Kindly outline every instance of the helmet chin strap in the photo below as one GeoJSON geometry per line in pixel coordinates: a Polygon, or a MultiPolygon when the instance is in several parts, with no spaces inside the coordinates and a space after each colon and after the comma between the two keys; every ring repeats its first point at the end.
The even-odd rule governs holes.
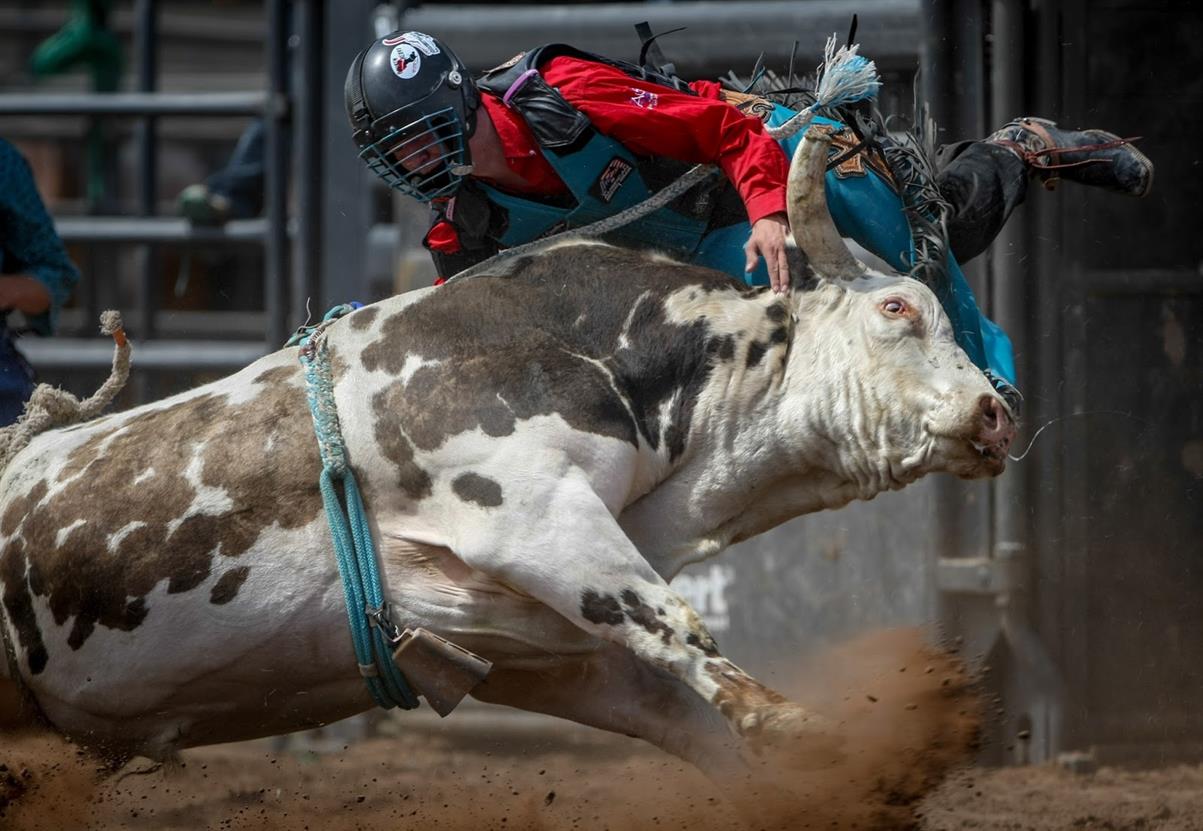
{"type": "Polygon", "coordinates": [[[457,176],[468,176],[473,174],[475,168],[470,164],[466,164],[464,165],[458,165],[450,168],[451,173],[457,176]]]}

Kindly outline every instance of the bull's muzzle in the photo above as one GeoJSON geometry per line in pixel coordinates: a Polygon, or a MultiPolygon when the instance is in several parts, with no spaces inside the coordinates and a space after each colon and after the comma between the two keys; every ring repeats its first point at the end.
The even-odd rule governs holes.
{"type": "Polygon", "coordinates": [[[1016,434],[1016,424],[1002,403],[995,396],[983,395],[978,400],[977,430],[972,440],[975,448],[984,456],[999,462],[1005,462],[1007,453],[1016,434]]]}

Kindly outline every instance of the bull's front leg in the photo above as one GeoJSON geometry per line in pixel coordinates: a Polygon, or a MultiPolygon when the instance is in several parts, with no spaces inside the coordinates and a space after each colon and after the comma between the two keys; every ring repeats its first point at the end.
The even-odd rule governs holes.
{"type": "Polygon", "coordinates": [[[579,468],[571,468],[553,479],[524,480],[525,492],[515,497],[515,504],[467,510],[452,547],[467,564],[544,603],[588,633],[628,648],[638,659],[677,678],[721,713],[731,730],[755,750],[798,748],[808,765],[825,764],[838,754],[838,741],[828,723],[755,680],[722,655],[696,612],[660,577],[618,525],[614,515],[579,468]]]}

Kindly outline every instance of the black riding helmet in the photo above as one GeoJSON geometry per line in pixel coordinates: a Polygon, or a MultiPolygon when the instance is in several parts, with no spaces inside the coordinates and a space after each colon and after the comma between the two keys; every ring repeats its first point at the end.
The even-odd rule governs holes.
{"type": "Polygon", "coordinates": [[[438,40],[421,32],[396,32],[374,43],[354,59],[345,82],[345,102],[355,142],[366,165],[390,186],[423,202],[452,194],[471,171],[468,139],[474,132],[480,95],[461,60],[438,40]]]}

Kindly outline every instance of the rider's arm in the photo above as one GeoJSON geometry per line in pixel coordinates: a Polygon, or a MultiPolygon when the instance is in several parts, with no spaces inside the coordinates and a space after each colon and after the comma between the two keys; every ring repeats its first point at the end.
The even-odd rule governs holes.
{"type": "Polygon", "coordinates": [[[716,163],[736,188],[745,205],[751,222],[785,211],[785,187],[789,164],[777,143],[768,136],[760,119],[744,114],[712,96],[709,86],[699,85],[700,95],[691,95],[635,79],[615,67],[563,56],[550,60],[542,69],[543,77],[572,104],[586,114],[597,129],[610,136],[638,155],[663,156],[687,162],[716,163]]]}

